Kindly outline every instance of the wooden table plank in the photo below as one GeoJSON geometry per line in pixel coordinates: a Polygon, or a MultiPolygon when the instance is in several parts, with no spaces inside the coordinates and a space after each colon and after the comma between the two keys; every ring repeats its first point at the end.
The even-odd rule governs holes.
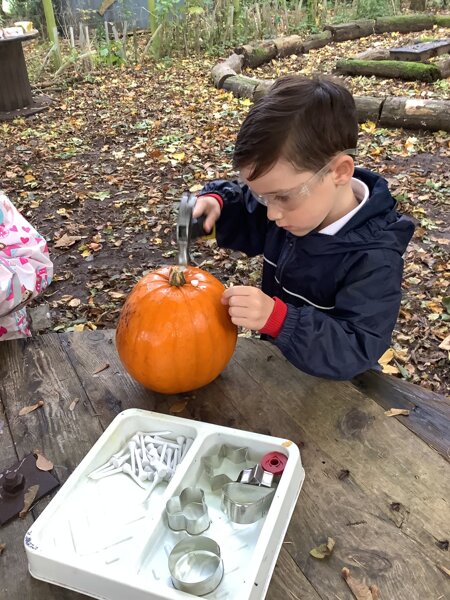
{"type": "Polygon", "coordinates": [[[375,580],[382,576],[389,593],[386,597],[395,599],[430,598],[445,588],[450,595],[450,581],[435,566],[431,558],[437,562],[447,559],[446,554],[436,546],[429,530],[436,531],[436,539],[447,539],[450,516],[448,502],[448,464],[397,422],[372,417],[382,410],[376,404],[351,390],[351,385],[323,381],[296,373],[271,346],[249,340],[245,347],[239,346],[231,365],[236,371],[235,377],[245,389],[239,398],[240,409],[258,430],[258,423],[270,423],[272,434],[299,435],[306,446],[301,450],[307,476],[288,535],[294,542],[296,561],[318,592],[326,597],[330,589],[339,595],[341,589],[336,577],[338,571],[329,572],[327,582],[323,572],[308,555],[308,550],[324,540],[334,532],[345,553],[357,548],[360,556],[376,552],[387,559],[381,564],[392,565],[386,574],[375,568],[362,571],[362,575],[372,574],[375,580]],[[393,438],[406,455],[401,457],[415,466],[407,454],[408,450],[419,459],[427,459],[423,468],[429,468],[435,476],[442,471],[442,477],[436,483],[421,467],[419,480],[415,478],[416,469],[407,478],[397,456],[391,457],[392,465],[401,467],[398,474],[378,456],[388,448],[393,438]],[[400,515],[390,509],[391,501],[403,502],[411,511],[411,519],[398,528],[400,515]],[[371,430],[380,433],[390,427],[397,429],[399,434],[382,437],[377,442],[371,430]],[[341,470],[350,468],[350,476],[341,482],[338,478],[341,470]],[[417,563],[417,573],[427,570],[419,585],[412,563],[417,563]],[[400,559],[405,551],[408,558],[408,565],[400,559]],[[359,413],[354,413],[353,402],[358,402],[359,413]],[[256,402],[246,402],[245,398],[257,398],[256,402]],[[250,377],[238,373],[244,368],[250,377]],[[402,474],[406,489],[402,491],[402,474]],[[409,449],[408,438],[414,442],[409,449]],[[421,527],[429,529],[422,534],[421,527]],[[358,526],[346,525],[361,522],[358,526]],[[433,514],[438,508],[440,515],[433,514]]]}
{"type": "Polygon", "coordinates": [[[255,341],[250,341],[254,346],[254,352],[245,354],[238,350],[236,360],[271,395],[277,395],[278,402],[296,422],[307,430],[321,450],[339,460],[345,470],[349,470],[352,478],[381,506],[385,507],[386,514],[403,532],[424,546],[427,555],[438,561],[446,557],[436,545],[436,540],[449,539],[450,534],[449,477],[449,466],[447,462],[396,420],[385,416],[380,406],[358,392],[347,382],[331,382],[307,376],[298,377],[295,369],[287,364],[275,348],[255,341]],[[255,354],[266,360],[269,355],[274,357],[261,368],[261,360],[255,361],[255,354]]]}
{"type": "Polygon", "coordinates": [[[411,411],[407,419],[398,416],[399,421],[406,427],[416,434],[450,462],[450,399],[427,390],[419,386],[373,371],[369,371],[353,379],[352,383],[364,394],[374,400],[386,410],[394,407],[407,409],[411,411]]]}
{"type": "MultiPolygon", "coordinates": [[[[436,547],[430,548],[430,533],[442,517],[448,519],[448,505],[444,505],[441,516],[433,515],[441,485],[430,480],[429,472],[419,473],[421,479],[412,481],[415,471],[411,456],[405,466],[400,459],[408,448],[423,463],[421,468],[435,474],[445,465],[448,479],[448,464],[400,423],[384,417],[377,401],[360,394],[351,383],[324,382],[300,373],[285,361],[271,345],[255,340],[240,339],[235,357],[221,376],[208,387],[196,392],[179,415],[304,441],[302,454],[307,476],[269,591],[268,600],[335,598],[350,600],[352,596],[339,575],[344,563],[358,576],[379,584],[385,600],[429,600],[450,598],[450,580],[434,566],[437,556],[445,565],[446,553],[436,547]],[[309,555],[309,549],[326,539],[327,534],[335,537],[337,544],[333,557],[319,562],[309,555]],[[397,495],[394,467],[400,469],[400,480],[409,472],[402,498],[410,514],[402,509],[394,515],[387,501],[397,495]],[[423,489],[429,483],[430,523],[421,538],[418,532],[424,502],[423,489]],[[400,448],[388,465],[377,455],[391,448],[400,448]],[[349,476],[341,480],[338,473],[351,465],[349,476]],[[417,507],[414,494],[419,491],[417,507]]],[[[36,435],[44,435],[43,451],[57,463],[64,479],[64,468],[70,470],[78,463],[107,424],[124,408],[136,406],[167,413],[180,396],[164,397],[146,391],[124,374],[111,340],[113,332],[94,332],[61,337],[54,334],[33,340],[22,364],[20,341],[8,353],[8,365],[4,366],[6,342],[0,346],[0,374],[6,374],[7,386],[2,398],[5,403],[19,454],[35,447],[36,435]],[[36,394],[45,394],[46,406],[24,418],[16,417],[19,407],[36,402],[36,394]],[[67,442],[81,436],[80,427],[89,428],[81,447],[75,442],[76,461],[66,467],[67,442]],[[69,427],[67,435],[62,434],[49,418],[69,427]],[[107,370],[94,375],[95,368],[107,362],[112,366],[107,370]],[[74,411],[67,411],[73,397],[81,398],[74,411]],[[52,384],[44,381],[47,370],[52,384]],[[12,400],[16,392],[20,401],[12,400]]],[[[83,596],[32,580],[19,569],[33,593],[27,597],[19,583],[7,596],[12,600],[27,598],[79,598],[83,596]]]]}
{"type": "MultiPolygon", "coordinates": [[[[3,419],[9,421],[14,438],[14,442],[7,427],[0,437],[0,470],[4,470],[38,446],[47,456],[55,461],[55,470],[60,481],[64,481],[79,461],[88,445],[95,441],[95,435],[88,438],[86,447],[78,448],[72,428],[66,418],[62,420],[67,430],[57,427],[63,408],[65,388],[68,393],[81,391],[73,387],[77,380],[76,374],[64,361],[64,355],[57,351],[58,339],[56,334],[35,341],[31,344],[24,341],[6,342],[0,344],[0,397],[5,411],[3,419]],[[41,396],[45,402],[44,408],[23,417],[17,416],[20,407],[35,403],[41,396]],[[46,367],[50,361],[55,366],[60,362],[57,379],[55,370],[51,369],[48,377],[46,367]],[[60,390],[61,398],[54,391],[60,390]]],[[[0,529],[0,541],[6,544],[6,550],[0,558],[0,597],[10,600],[81,600],[84,596],[34,579],[28,575],[28,565],[23,543],[25,533],[53,496],[55,492],[38,502],[32,512],[23,519],[14,519],[0,529]]],[[[96,421],[89,416],[90,423],[96,421]]],[[[83,434],[80,439],[87,436],[83,434]]]]}
{"type": "Polygon", "coordinates": [[[322,597],[316,592],[289,553],[285,544],[281,550],[273,576],[267,597],[267,600],[274,597],[272,594],[274,589],[279,589],[280,593],[279,598],[286,600],[321,600],[322,597]]]}

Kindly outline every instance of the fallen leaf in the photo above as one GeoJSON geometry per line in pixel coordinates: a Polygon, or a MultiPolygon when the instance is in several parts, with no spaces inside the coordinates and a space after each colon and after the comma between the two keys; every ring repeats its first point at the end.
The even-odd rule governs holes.
{"type": "Polygon", "coordinates": [[[181,413],[186,407],[188,403],[188,400],[182,400],[184,401],[177,402],[170,406],[169,411],[172,414],[181,413]]]}
{"type": "Polygon", "coordinates": [[[18,412],[19,416],[23,416],[28,414],[32,412],[38,408],[43,406],[45,403],[41,400],[36,403],[36,404],[24,407],[18,412]]]}
{"type": "Polygon", "coordinates": [[[33,452],[36,457],[36,467],[41,470],[44,471],[48,471],[52,470],[54,466],[53,463],[42,454],[41,454],[39,450],[34,450],[34,452],[33,452]]]}
{"type": "Polygon", "coordinates": [[[82,301],[78,298],[73,298],[66,304],[71,307],[76,307],[80,306],[81,302],[82,301]]]}
{"type": "Polygon", "coordinates": [[[30,486],[27,490],[24,495],[24,504],[22,509],[19,514],[19,518],[24,518],[28,512],[36,497],[39,489],[39,485],[35,484],[37,485],[30,486]]]}
{"type": "Polygon", "coordinates": [[[392,408],[384,412],[385,416],[389,417],[396,416],[400,415],[409,416],[411,410],[405,409],[392,408]]]}
{"type": "Polygon", "coordinates": [[[3,553],[6,547],[6,544],[2,543],[0,543],[0,556],[3,553]]]}
{"type": "Polygon", "coordinates": [[[72,411],[75,409],[76,405],[79,401],[79,398],[75,398],[71,403],[69,406],[69,410],[72,411]]]}
{"type": "Polygon", "coordinates": [[[102,366],[97,368],[92,374],[97,374],[105,370],[110,367],[109,363],[106,363],[102,366]]]}
{"type": "Polygon", "coordinates": [[[390,348],[379,358],[378,362],[382,368],[382,372],[390,374],[395,374],[399,373],[398,367],[388,364],[393,360],[394,356],[394,349],[390,348]]]}
{"type": "Polygon", "coordinates": [[[438,347],[441,349],[450,351],[450,335],[448,335],[441,343],[438,347]]]}
{"type": "Polygon", "coordinates": [[[73,245],[78,241],[81,240],[81,236],[73,236],[66,233],[58,239],[55,243],[54,246],[57,248],[64,248],[69,247],[73,245]]]}
{"type": "Polygon", "coordinates": [[[110,291],[109,294],[113,299],[120,299],[124,297],[125,297],[125,293],[120,291],[110,291]]]}
{"type": "Polygon", "coordinates": [[[320,545],[312,549],[309,553],[315,558],[319,559],[323,559],[330,556],[332,552],[335,545],[335,541],[332,537],[328,537],[327,542],[320,545]]]}
{"type": "Polygon", "coordinates": [[[348,568],[344,567],[341,572],[342,576],[346,582],[352,593],[357,600],[377,600],[380,596],[379,588],[375,585],[368,586],[362,582],[354,578],[350,573],[348,568]]]}

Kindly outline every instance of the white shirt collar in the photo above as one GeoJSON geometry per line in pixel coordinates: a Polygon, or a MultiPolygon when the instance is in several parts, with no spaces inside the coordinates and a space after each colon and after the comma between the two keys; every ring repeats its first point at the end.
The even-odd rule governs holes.
{"type": "Polygon", "coordinates": [[[356,199],[359,203],[358,206],[353,209],[348,213],[333,223],[318,231],[318,233],[329,235],[335,235],[362,207],[369,198],[369,190],[366,184],[360,180],[352,177],[351,183],[351,187],[356,199]]]}

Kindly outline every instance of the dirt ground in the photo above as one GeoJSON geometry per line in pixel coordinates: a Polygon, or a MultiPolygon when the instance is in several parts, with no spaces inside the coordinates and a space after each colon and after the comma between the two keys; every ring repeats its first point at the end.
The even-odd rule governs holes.
{"type": "MultiPolygon", "coordinates": [[[[51,307],[54,331],[115,327],[120,309],[129,290],[144,273],[160,265],[174,262],[176,255],[175,238],[176,205],[183,190],[198,191],[205,180],[232,176],[231,161],[235,134],[251,103],[215,89],[208,80],[212,59],[176,60],[139,67],[117,68],[88,75],[85,79],[43,90],[55,100],[49,110],[30,118],[0,123],[1,187],[48,240],[56,277],[44,297],[51,307]]],[[[450,137],[449,133],[382,129],[369,122],[361,125],[358,164],[377,171],[389,181],[392,192],[399,202],[399,210],[413,217],[418,228],[405,256],[404,295],[387,368],[393,374],[443,394],[450,390],[449,351],[443,343],[450,333],[450,218],[450,137]]],[[[330,73],[338,57],[351,55],[373,45],[401,45],[412,37],[388,34],[330,46],[310,53],[306,58],[291,57],[257,69],[256,76],[270,78],[292,71],[308,74],[318,69],[330,73]]],[[[244,255],[216,248],[214,241],[199,241],[194,246],[193,259],[224,282],[258,285],[260,278],[260,258],[248,260],[244,255]]],[[[426,85],[361,77],[346,80],[356,95],[374,95],[378,92],[417,97],[449,98],[450,79],[426,85]]],[[[26,51],[34,61],[40,50],[31,44],[26,51]]],[[[438,35],[450,37],[450,30],[441,30],[438,35]]]]}

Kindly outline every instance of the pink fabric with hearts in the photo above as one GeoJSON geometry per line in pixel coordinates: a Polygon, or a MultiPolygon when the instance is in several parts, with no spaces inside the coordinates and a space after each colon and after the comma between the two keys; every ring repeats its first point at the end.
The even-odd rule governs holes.
{"type": "Polygon", "coordinates": [[[0,341],[22,337],[26,337],[31,335],[28,324],[25,305],[39,294],[50,284],[53,273],[53,265],[50,259],[46,242],[18,211],[7,197],[0,190],[0,341]]]}

